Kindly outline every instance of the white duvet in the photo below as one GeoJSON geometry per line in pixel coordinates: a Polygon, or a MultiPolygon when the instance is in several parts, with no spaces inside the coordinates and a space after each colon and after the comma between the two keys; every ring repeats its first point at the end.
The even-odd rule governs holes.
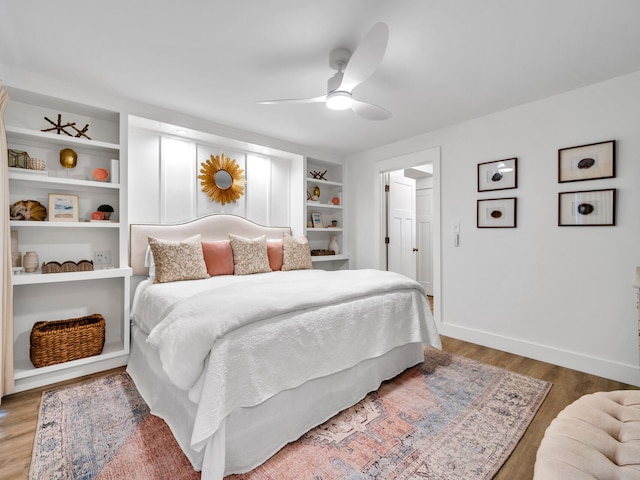
{"type": "Polygon", "coordinates": [[[158,349],[163,369],[176,386],[189,392],[189,398],[199,405],[191,444],[194,449],[200,449],[217,430],[227,415],[235,408],[256,405],[281,391],[299,386],[311,379],[329,375],[353,366],[365,359],[380,356],[405,343],[424,342],[440,348],[440,340],[421,285],[399,274],[374,270],[344,270],[338,271],[301,270],[229,278],[230,284],[218,279],[181,283],[181,292],[168,302],[155,295],[171,288],[161,284],[148,286],[136,300],[134,319],[150,331],[148,341],[158,349]],[[157,312],[152,321],[148,319],[150,311],[157,312]],[[186,294],[187,284],[197,285],[186,294]]]}

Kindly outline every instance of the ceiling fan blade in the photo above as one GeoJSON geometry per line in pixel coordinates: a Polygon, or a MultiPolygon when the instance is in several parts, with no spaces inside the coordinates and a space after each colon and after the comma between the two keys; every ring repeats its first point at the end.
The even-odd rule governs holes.
{"type": "Polygon", "coordinates": [[[351,92],[354,87],[365,80],[377,69],[381,62],[385,53],[388,41],[388,26],[384,23],[380,22],[373,26],[365,36],[350,58],[347,64],[341,84],[337,90],[351,92]]]}
{"type": "Polygon", "coordinates": [[[392,116],[391,112],[383,108],[373,104],[368,103],[355,100],[352,100],[352,110],[359,116],[366,119],[373,120],[386,120],[392,116]]]}
{"type": "Polygon", "coordinates": [[[267,104],[290,103],[311,103],[326,102],[326,95],[316,97],[303,99],[288,99],[272,100],[260,101],[256,103],[263,104],[267,104]]]}

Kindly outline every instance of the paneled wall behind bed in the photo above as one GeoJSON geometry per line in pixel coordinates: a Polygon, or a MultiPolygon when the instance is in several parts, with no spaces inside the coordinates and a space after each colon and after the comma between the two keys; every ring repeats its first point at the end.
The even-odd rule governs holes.
{"type": "Polygon", "coordinates": [[[131,129],[129,135],[128,173],[129,177],[129,223],[175,223],[187,221],[211,213],[227,213],[239,215],[262,225],[279,226],[288,226],[292,224],[290,210],[291,160],[253,154],[234,149],[190,139],[185,139],[147,130],[131,129]],[[223,153],[236,161],[245,172],[247,183],[244,195],[234,203],[222,205],[210,201],[208,195],[202,192],[198,177],[201,164],[214,155],[223,153]]]}

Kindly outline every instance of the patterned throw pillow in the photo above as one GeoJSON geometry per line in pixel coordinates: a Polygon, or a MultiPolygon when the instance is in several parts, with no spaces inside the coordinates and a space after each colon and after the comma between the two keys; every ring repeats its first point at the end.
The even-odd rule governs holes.
{"type": "Polygon", "coordinates": [[[162,283],[185,280],[203,279],[209,277],[204,260],[201,242],[201,237],[199,234],[181,241],[171,241],[148,237],[149,245],[151,249],[155,266],[155,276],[154,283],[162,283]]]}
{"type": "Polygon", "coordinates": [[[283,235],[283,260],[282,271],[296,270],[301,269],[311,269],[313,268],[308,240],[305,236],[295,238],[285,232],[283,235]]]}
{"type": "Polygon", "coordinates": [[[265,235],[251,239],[246,238],[230,234],[229,236],[233,252],[234,270],[234,275],[246,275],[250,274],[272,272],[268,260],[266,237],[265,235]]]}

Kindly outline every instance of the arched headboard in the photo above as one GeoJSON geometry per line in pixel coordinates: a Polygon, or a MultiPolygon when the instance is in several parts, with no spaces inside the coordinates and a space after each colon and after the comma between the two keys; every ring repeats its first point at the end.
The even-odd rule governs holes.
{"type": "Polygon", "coordinates": [[[247,238],[253,238],[265,234],[267,239],[281,239],[284,233],[291,233],[291,229],[287,227],[275,227],[263,226],[239,216],[228,214],[211,214],[188,222],[177,224],[131,224],[130,229],[129,262],[134,275],[148,275],[148,268],[144,266],[146,251],[148,244],[148,236],[169,240],[182,240],[197,234],[201,234],[203,240],[227,240],[230,233],[247,238]]]}

